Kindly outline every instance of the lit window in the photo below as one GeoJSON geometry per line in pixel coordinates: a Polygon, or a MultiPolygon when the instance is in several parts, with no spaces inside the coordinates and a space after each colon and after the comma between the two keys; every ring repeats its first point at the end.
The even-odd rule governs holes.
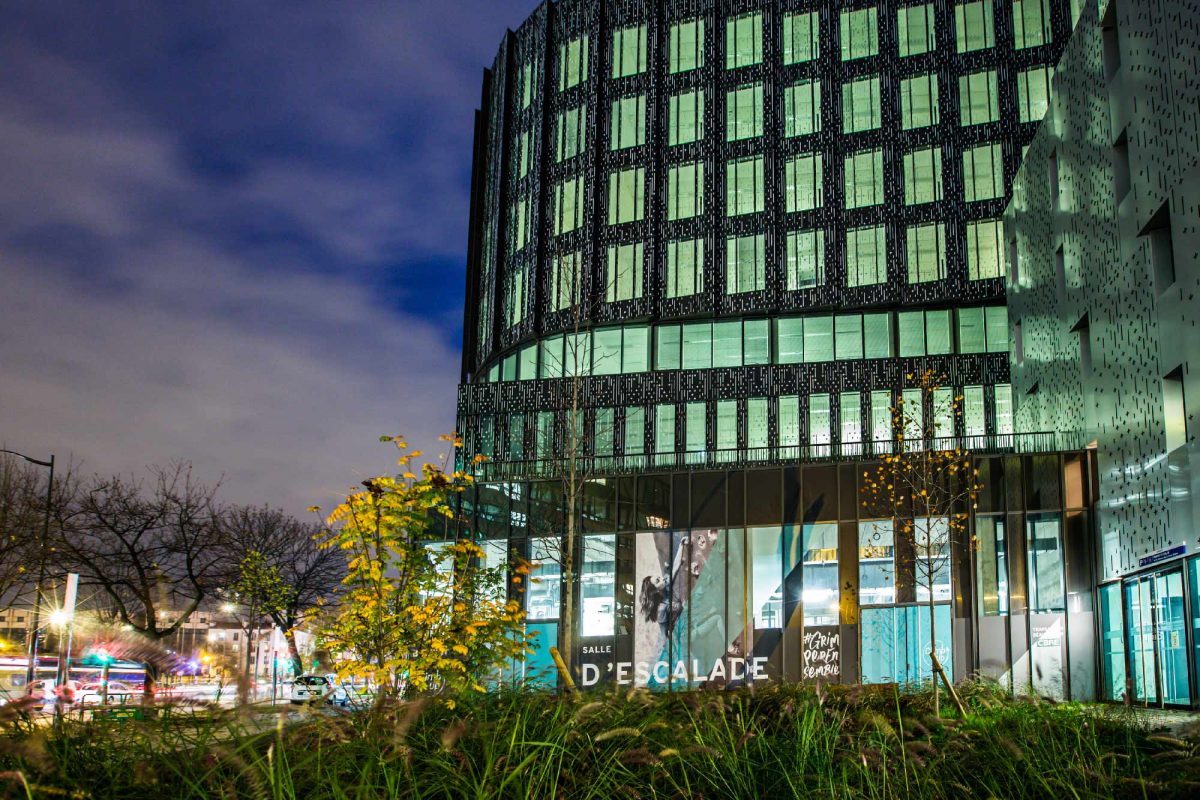
{"type": "Polygon", "coordinates": [[[667,243],[666,284],[666,296],[669,298],[693,295],[703,291],[704,259],[704,239],[694,239],[693,240],[673,241],[667,243]]]}
{"type": "MultiPolygon", "coordinates": [[[[716,403],[716,437],[715,446],[718,451],[732,451],[738,448],[738,434],[737,401],[733,400],[721,400],[716,403]]],[[[727,456],[732,454],[726,452],[727,456]]]]}
{"type": "Polygon", "coordinates": [[[641,407],[626,407],[625,415],[624,442],[623,451],[625,455],[640,455],[644,453],[645,447],[645,410],[641,407]]]}
{"type": "Polygon", "coordinates": [[[643,246],[641,242],[612,246],[607,249],[606,302],[614,302],[633,299],[641,297],[643,292],[643,246]]]}
{"type": "Polygon", "coordinates": [[[1050,85],[1053,73],[1052,68],[1041,66],[1017,73],[1017,80],[1019,117],[1021,122],[1033,122],[1040,121],[1047,111],[1050,97],[1050,85]]]}
{"type": "Polygon", "coordinates": [[[968,202],[1002,197],[1004,192],[1002,150],[998,143],[990,143],[963,150],[964,199],[968,202]]]}
{"type": "Polygon", "coordinates": [[[929,73],[902,80],[900,87],[901,113],[901,127],[905,130],[927,127],[938,123],[939,119],[938,86],[937,75],[929,73]]]}
{"type": "Polygon", "coordinates": [[[726,183],[727,204],[726,211],[728,217],[762,212],[764,208],[764,159],[760,156],[727,162],[726,183]]]}
{"type": "Polygon", "coordinates": [[[800,444],[801,436],[799,400],[799,395],[785,395],[779,397],[778,422],[778,429],[777,434],[779,447],[794,447],[800,444]]]}
{"type": "Polygon", "coordinates": [[[851,314],[835,316],[834,332],[835,360],[858,360],[863,358],[863,318],[861,314],[851,314]]]}
{"type": "Polygon", "coordinates": [[[726,294],[732,294],[765,290],[765,235],[759,234],[750,236],[728,237],[726,247],[727,251],[726,294]]]}
{"type": "Polygon", "coordinates": [[[556,161],[560,162],[573,157],[584,151],[586,138],[587,118],[587,107],[582,105],[559,113],[556,128],[556,161]]]}
{"type": "Polygon", "coordinates": [[[524,318],[526,310],[525,305],[525,287],[527,272],[525,265],[521,263],[511,270],[506,277],[502,305],[507,326],[511,327],[521,322],[524,318]]]}
{"type": "Polygon", "coordinates": [[[855,208],[883,204],[883,157],[882,150],[871,150],[850,155],[845,158],[844,187],[846,208],[855,208]]]}
{"type": "Polygon", "coordinates": [[[750,457],[761,459],[766,457],[766,453],[754,453],[766,449],[769,445],[769,424],[768,399],[764,397],[751,398],[747,399],[747,439],[746,446],[751,452],[750,457]]]}
{"type": "Polygon", "coordinates": [[[1014,29],[1014,49],[1022,49],[1039,46],[1049,43],[1052,38],[1051,20],[1048,0],[1012,0],[1013,25],[1014,29]]]}
{"type": "Polygon", "coordinates": [[[787,290],[792,291],[810,288],[823,284],[825,279],[824,260],[824,230],[788,231],[786,239],[786,272],[787,290]]]}
{"type": "Polygon", "coordinates": [[[704,175],[703,162],[693,162],[691,163],[672,166],[668,168],[667,205],[667,220],[685,219],[703,214],[704,186],[704,175]]]}
{"type": "Polygon", "coordinates": [[[842,392],[839,397],[840,443],[857,443],[862,441],[862,419],[860,394],[856,392],[842,392]]]}
{"type": "Polygon", "coordinates": [[[934,8],[931,3],[897,8],[898,30],[898,51],[900,58],[929,52],[935,49],[935,35],[934,8]]]}
{"type": "Polygon", "coordinates": [[[999,117],[998,102],[998,78],[995,70],[959,76],[960,107],[960,125],[967,126],[997,121],[999,117]]]}
{"type": "MultiPolygon", "coordinates": [[[[831,440],[830,399],[829,394],[810,394],[809,399],[809,444],[814,445],[829,444],[831,440]]],[[[806,530],[810,527],[816,527],[805,525],[806,530]]],[[[836,537],[832,540],[836,543],[836,537]]],[[[836,524],[833,529],[836,531],[836,524]]]]}
{"type": "Polygon", "coordinates": [[[946,275],[946,248],[944,226],[940,223],[912,226],[906,228],[906,252],[908,276],[908,283],[919,283],[944,279],[946,275]]]}
{"type": "Polygon", "coordinates": [[[801,363],[803,359],[803,319],[799,317],[786,317],[775,319],[776,339],[776,363],[801,363]]]}
{"type": "Polygon", "coordinates": [[[728,92],[726,109],[727,115],[727,141],[732,141],[761,136],[763,131],[763,88],[761,83],[740,87],[728,92]]]}
{"type": "Polygon", "coordinates": [[[1011,384],[997,384],[994,388],[994,401],[996,412],[996,433],[1003,435],[1013,434],[1013,416],[1011,384]]]}
{"type": "Polygon", "coordinates": [[[751,13],[729,19],[726,24],[726,69],[733,69],[761,63],[762,59],[762,13],[751,13]]]}
{"type": "Polygon", "coordinates": [[[878,55],[878,13],[875,6],[859,10],[845,10],[841,12],[840,23],[841,60],[846,61],[878,55]]]}
{"type": "Polygon", "coordinates": [[[559,53],[559,90],[564,91],[586,81],[588,76],[588,61],[589,37],[585,35],[560,45],[559,53]]]}
{"type": "Polygon", "coordinates": [[[842,85],[843,129],[844,133],[851,133],[879,128],[881,124],[880,99],[880,81],[878,77],[868,77],[842,85]]]}
{"type": "Polygon", "coordinates": [[[819,56],[819,44],[820,40],[819,17],[817,12],[786,14],[783,21],[783,64],[788,65],[816,60],[819,56]]]}
{"type": "Polygon", "coordinates": [[[666,455],[675,453],[675,447],[676,407],[670,404],[656,405],[655,418],[655,453],[666,455]]]}
{"type": "Polygon", "coordinates": [[[707,446],[707,404],[703,402],[690,402],[685,404],[685,450],[689,453],[703,453],[707,446]]]}
{"type": "Polygon", "coordinates": [[[975,2],[961,3],[955,6],[955,21],[957,52],[961,53],[990,48],[995,46],[993,0],[975,0],[975,2]]]}
{"type": "Polygon", "coordinates": [[[969,436],[982,436],[986,434],[984,400],[984,391],[982,386],[964,386],[963,391],[963,398],[962,403],[963,407],[964,435],[969,436]]]}
{"type": "Polygon", "coordinates": [[[629,169],[611,172],[609,176],[608,220],[609,224],[621,224],[638,221],[644,219],[644,197],[645,171],[641,166],[629,169]]]}
{"type": "Polygon", "coordinates": [[[668,71],[672,74],[696,69],[704,65],[704,19],[694,19],[671,25],[669,41],[668,71]]]}
{"type": "Polygon", "coordinates": [[[818,152],[791,158],[785,164],[785,209],[787,213],[809,210],[820,207],[823,203],[823,186],[822,154],[818,152]]]}
{"type": "Polygon", "coordinates": [[[612,67],[611,78],[619,78],[638,74],[646,71],[646,25],[640,25],[613,31],[612,39],[612,67]]]}
{"type": "Polygon", "coordinates": [[[965,354],[986,352],[986,346],[984,319],[984,310],[981,306],[972,308],[961,308],[957,310],[958,322],[958,351],[965,354]]]}
{"type": "Polygon", "coordinates": [[[696,90],[670,96],[668,104],[668,145],[673,146],[698,141],[704,137],[704,90],[696,90]]]}
{"type": "Polygon", "coordinates": [[[904,153],[904,193],[906,205],[916,205],[940,201],[942,197],[942,167],[940,146],[904,153]]]}
{"type": "Polygon", "coordinates": [[[531,163],[532,149],[532,143],[531,138],[528,132],[522,132],[518,138],[516,150],[516,155],[518,163],[517,168],[517,175],[518,179],[525,178],[528,174],[531,163]]]}
{"type": "Polygon", "coordinates": [[[610,139],[610,149],[615,150],[644,145],[645,141],[646,98],[644,94],[616,99],[612,105],[610,139]]]}
{"type": "Polygon", "coordinates": [[[558,235],[574,230],[582,225],[584,202],[584,179],[580,177],[573,177],[556,184],[554,188],[554,233],[558,235]]]}
{"type": "Polygon", "coordinates": [[[863,314],[864,357],[869,359],[878,358],[890,358],[892,354],[891,327],[891,315],[887,313],[863,314]]]}
{"type": "Polygon", "coordinates": [[[834,337],[833,316],[817,316],[804,318],[804,360],[809,363],[830,361],[834,360],[834,337]]]}
{"type": "Polygon", "coordinates": [[[519,90],[520,106],[523,110],[531,105],[534,92],[534,84],[536,77],[535,71],[536,63],[526,63],[520,68],[519,79],[519,90]]]}
{"type": "Polygon", "coordinates": [[[740,320],[720,321],[713,323],[712,343],[713,351],[713,358],[712,367],[717,368],[742,366],[743,353],[742,324],[740,320]]]}
{"type": "Polygon", "coordinates": [[[550,296],[552,310],[561,310],[572,306],[578,301],[579,281],[582,259],[582,253],[578,251],[570,253],[561,254],[556,257],[551,275],[551,289],[550,296]]]}
{"type": "Polygon", "coordinates": [[[987,220],[968,223],[966,227],[967,241],[967,257],[968,275],[971,280],[1003,277],[1002,252],[1002,224],[997,220],[987,220]]]}
{"type": "Polygon", "coordinates": [[[886,234],[883,226],[864,227],[848,229],[846,237],[847,283],[849,287],[883,283],[887,281],[886,259],[886,234]]]}
{"type": "Polygon", "coordinates": [[[784,137],[794,137],[812,134],[821,131],[821,85],[819,80],[806,80],[784,87],[784,137]]]}

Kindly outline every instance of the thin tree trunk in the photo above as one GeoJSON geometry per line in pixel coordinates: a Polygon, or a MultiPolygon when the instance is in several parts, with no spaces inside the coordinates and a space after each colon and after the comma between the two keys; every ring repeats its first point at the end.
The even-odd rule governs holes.
{"type": "MultiPolygon", "coordinates": [[[[940,717],[940,693],[939,678],[935,666],[938,662],[936,651],[936,622],[933,583],[933,572],[929,571],[929,582],[928,605],[930,624],[931,674],[934,689],[933,700],[935,717],[940,717]]],[[[927,551],[927,571],[932,568],[932,560],[927,551]]]]}

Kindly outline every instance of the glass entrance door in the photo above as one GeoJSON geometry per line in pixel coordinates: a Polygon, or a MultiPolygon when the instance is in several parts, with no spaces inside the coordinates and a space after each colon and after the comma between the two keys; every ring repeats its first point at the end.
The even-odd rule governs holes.
{"type": "Polygon", "coordinates": [[[1156,673],[1154,661],[1154,638],[1152,590],[1152,581],[1150,577],[1141,577],[1125,584],[1126,634],[1129,640],[1131,690],[1133,701],[1148,704],[1158,704],[1156,673]]]}
{"type": "Polygon", "coordinates": [[[1153,705],[1189,705],[1191,701],[1189,685],[1187,630],[1182,569],[1177,567],[1159,573],[1138,577],[1125,584],[1126,629],[1129,655],[1132,698],[1136,702],[1153,705]]]}

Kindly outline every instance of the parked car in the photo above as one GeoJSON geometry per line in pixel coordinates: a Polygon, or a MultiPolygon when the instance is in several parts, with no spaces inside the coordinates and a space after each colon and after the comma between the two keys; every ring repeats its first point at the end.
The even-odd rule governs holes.
{"type": "MultiPolygon", "coordinates": [[[[121,681],[108,681],[107,704],[125,704],[135,701],[141,693],[141,689],[121,681]]],[[[103,696],[103,686],[101,682],[97,681],[83,684],[76,690],[75,697],[76,702],[82,705],[101,704],[103,696]]]]}
{"type": "Polygon", "coordinates": [[[292,704],[298,704],[328,698],[335,690],[335,682],[336,676],[307,674],[299,676],[293,681],[289,697],[292,704]]]}
{"type": "Polygon", "coordinates": [[[367,684],[344,681],[333,690],[332,701],[344,707],[353,707],[360,708],[370,705],[374,700],[375,693],[367,684]]]}

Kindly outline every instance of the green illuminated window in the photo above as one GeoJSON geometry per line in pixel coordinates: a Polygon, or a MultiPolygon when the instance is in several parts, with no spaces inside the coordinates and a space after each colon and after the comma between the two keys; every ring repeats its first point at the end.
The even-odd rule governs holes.
{"type": "Polygon", "coordinates": [[[834,343],[836,360],[858,360],[863,358],[863,317],[859,313],[849,315],[837,315],[834,320],[834,343]]]}
{"type": "Polygon", "coordinates": [[[860,10],[842,10],[840,17],[841,60],[846,61],[878,55],[878,12],[875,6],[860,10]]]}
{"type": "Polygon", "coordinates": [[[685,219],[703,214],[704,186],[704,175],[703,162],[693,162],[685,164],[675,165],[668,168],[667,205],[667,220],[685,219]]]}
{"type": "Polygon", "coordinates": [[[668,49],[668,71],[673,74],[700,68],[704,63],[704,19],[694,19],[673,24],[670,29],[668,49]]]}
{"type": "Polygon", "coordinates": [[[958,352],[963,353],[981,353],[986,351],[986,346],[984,320],[984,309],[980,307],[958,309],[958,352]]]}
{"type": "Polygon", "coordinates": [[[611,78],[619,78],[639,74],[646,70],[646,40],[647,33],[645,24],[612,31],[612,67],[611,78]]]}
{"type": "Polygon", "coordinates": [[[824,260],[824,230],[788,231],[786,238],[786,280],[787,290],[792,291],[814,287],[823,284],[825,279],[824,260]]]}
{"type": "Polygon", "coordinates": [[[939,123],[938,83],[936,74],[929,73],[902,80],[900,85],[901,125],[904,130],[926,127],[939,123]]]}
{"type": "Polygon", "coordinates": [[[518,179],[524,178],[528,174],[531,163],[532,148],[531,138],[529,132],[524,132],[519,135],[517,143],[517,175],[518,179]]]}
{"type": "Polygon", "coordinates": [[[932,310],[925,312],[926,338],[926,355],[933,355],[949,354],[953,351],[951,321],[951,310],[932,310]]]}
{"type": "Polygon", "coordinates": [[[762,212],[764,208],[764,159],[759,156],[727,162],[726,179],[726,191],[727,199],[726,214],[730,217],[762,212]]]}
{"type": "Polygon", "coordinates": [[[997,220],[986,220],[968,223],[966,227],[968,276],[972,280],[1003,277],[1002,252],[1002,224],[997,220]]]}
{"type": "Polygon", "coordinates": [[[1005,353],[1009,351],[1009,330],[1007,310],[1007,306],[990,306],[985,308],[985,323],[987,346],[988,352],[1000,352],[1005,353]]]}
{"type": "Polygon", "coordinates": [[[611,246],[607,249],[606,302],[614,302],[633,299],[641,297],[643,292],[643,243],[636,243],[611,246]]]}
{"type": "Polygon", "coordinates": [[[554,231],[556,235],[574,230],[582,225],[584,202],[584,179],[580,177],[573,177],[560,182],[555,185],[553,193],[554,201],[554,231]]]}
{"type": "Polygon", "coordinates": [[[850,287],[883,283],[887,281],[886,260],[886,234],[883,226],[871,226],[848,229],[846,236],[847,283],[850,287]]]}
{"type": "Polygon", "coordinates": [[[561,254],[555,258],[551,275],[551,290],[550,297],[552,310],[561,310],[573,306],[578,300],[579,282],[582,260],[582,252],[577,251],[569,253],[561,254]]]}
{"type": "Polygon", "coordinates": [[[995,45],[993,0],[976,0],[972,2],[960,3],[955,6],[955,21],[957,52],[961,53],[990,48],[995,45]]]}
{"type": "Polygon", "coordinates": [[[761,63],[762,59],[762,13],[751,13],[728,19],[726,25],[726,69],[733,69],[761,63]]]}
{"type": "Polygon", "coordinates": [[[507,273],[502,301],[504,316],[507,326],[511,327],[521,322],[525,315],[525,289],[527,270],[525,264],[519,264],[507,273]]]}
{"type": "Polygon", "coordinates": [[[615,409],[602,407],[595,410],[593,444],[593,451],[595,455],[602,457],[612,456],[614,451],[615,427],[615,409]]]}
{"type": "Polygon", "coordinates": [[[940,147],[934,147],[904,153],[904,196],[906,205],[916,205],[939,201],[943,198],[942,185],[942,164],[940,147]]]}
{"type": "Polygon", "coordinates": [[[844,392],[839,395],[839,405],[840,443],[852,443],[861,442],[863,438],[861,399],[860,392],[844,392]]]}
{"type": "Polygon", "coordinates": [[[655,407],[655,452],[659,454],[673,454],[675,450],[676,407],[671,404],[662,404],[655,407]]]}
{"type": "Polygon", "coordinates": [[[963,386],[962,414],[964,423],[964,435],[969,436],[981,436],[986,433],[984,399],[984,391],[982,386],[963,386]]]}
{"type": "Polygon", "coordinates": [[[672,370],[681,368],[681,325],[663,325],[655,328],[655,350],[654,369],[659,370],[672,370]]]}
{"type": "Polygon", "coordinates": [[[856,208],[881,204],[883,200],[883,159],[882,150],[871,150],[850,155],[845,158],[844,187],[846,208],[856,208]]]}
{"type": "MultiPolygon", "coordinates": [[[[747,448],[751,450],[763,450],[769,446],[769,427],[768,398],[762,397],[752,397],[747,400],[747,448]]],[[[765,454],[752,454],[751,457],[764,458],[765,454]]]]}
{"type": "Polygon", "coordinates": [[[960,125],[967,126],[997,121],[999,117],[998,102],[998,80],[996,71],[992,70],[959,76],[960,107],[960,125]]]}
{"type": "Polygon", "coordinates": [[[715,368],[742,366],[742,324],[740,320],[731,321],[720,321],[713,323],[712,343],[713,349],[713,361],[711,365],[715,368]]]}
{"type": "Polygon", "coordinates": [[[666,294],[668,298],[694,295],[703,291],[704,259],[704,240],[700,239],[673,241],[667,243],[666,264],[666,294]]]}
{"type": "Polygon", "coordinates": [[[685,404],[685,448],[687,452],[692,453],[702,452],[706,449],[707,439],[707,404],[703,402],[690,402],[685,404]]]}
{"type": "Polygon", "coordinates": [[[880,99],[880,81],[878,77],[868,77],[842,85],[843,129],[844,133],[851,133],[879,128],[881,124],[880,99]]]}
{"type": "Polygon", "coordinates": [[[920,310],[910,312],[898,312],[897,317],[897,327],[899,343],[899,357],[925,356],[925,346],[925,332],[924,313],[920,310]]]}
{"type": "Polygon", "coordinates": [[[786,14],[783,23],[783,64],[787,65],[811,61],[819,58],[819,45],[820,37],[818,12],[786,14]]]}
{"type": "Polygon", "coordinates": [[[798,317],[778,318],[775,321],[776,345],[776,363],[801,363],[803,359],[803,319],[798,317]]]}
{"type": "Polygon", "coordinates": [[[519,252],[524,248],[531,234],[531,219],[528,206],[528,200],[523,197],[511,208],[511,244],[513,252],[519,252]]]}
{"type": "Polygon", "coordinates": [[[822,362],[834,360],[833,316],[817,316],[805,318],[804,323],[804,362],[822,362]]]}
{"type": "Polygon", "coordinates": [[[902,431],[905,439],[911,442],[924,438],[924,421],[925,415],[921,389],[906,389],[901,392],[901,403],[903,426],[902,431]]]}
{"type": "Polygon", "coordinates": [[[695,90],[670,96],[668,103],[668,145],[673,146],[698,141],[704,137],[704,90],[695,90]]]}
{"type": "Polygon", "coordinates": [[[1002,435],[1013,434],[1013,414],[1011,384],[998,384],[993,386],[996,422],[996,433],[1002,435]]]}
{"type": "Polygon", "coordinates": [[[946,275],[946,249],[944,225],[940,223],[910,226],[906,230],[906,252],[908,276],[908,283],[917,283],[944,279],[946,275]]]}
{"type": "Polygon", "coordinates": [[[800,444],[800,433],[801,427],[799,401],[799,395],[785,395],[779,397],[778,424],[778,445],[784,447],[794,447],[800,444]]]}
{"type": "Polygon", "coordinates": [[[619,374],[621,370],[621,345],[622,331],[620,327],[598,329],[593,332],[592,343],[592,361],[591,374],[600,375],[619,374]]]}
{"type": "Polygon", "coordinates": [[[645,409],[638,406],[626,407],[625,414],[624,441],[623,451],[625,455],[640,455],[644,453],[645,447],[645,409]]]}
{"type": "Polygon", "coordinates": [[[770,363],[770,334],[769,321],[765,319],[747,320],[743,322],[743,363],[749,365],[766,364],[770,363]]]}
{"type": "Polygon", "coordinates": [[[1015,50],[1039,46],[1049,43],[1052,38],[1051,23],[1048,0],[1012,0],[1012,6],[1015,50]]]}
{"type": "Polygon", "coordinates": [[[588,61],[589,37],[585,35],[560,45],[559,52],[559,90],[564,91],[586,81],[588,76],[588,61]]]}
{"type": "Polygon", "coordinates": [[[794,137],[812,134],[821,130],[820,102],[821,94],[821,85],[819,80],[806,80],[784,87],[784,137],[794,137]]]}
{"type": "Polygon", "coordinates": [[[964,199],[969,202],[1002,197],[1004,192],[1002,150],[998,143],[988,143],[964,150],[963,157],[964,199]]]}
{"type": "Polygon", "coordinates": [[[808,442],[812,445],[818,445],[829,444],[831,440],[831,427],[830,394],[809,394],[809,435],[808,442]]]}
{"type": "Polygon", "coordinates": [[[649,369],[649,327],[645,325],[627,325],[622,328],[623,337],[622,342],[622,373],[644,372],[649,369]]]}
{"type": "Polygon", "coordinates": [[[887,391],[872,391],[870,395],[871,433],[872,442],[889,442],[892,437],[892,407],[891,393],[887,391]]]}
{"type": "Polygon", "coordinates": [[[735,450],[738,446],[738,434],[737,401],[733,400],[721,400],[716,402],[716,437],[715,446],[718,451],[726,451],[735,450]]]}
{"type": "Polygon", "coordinates": [[[864,358],[870,359],[877,358],[890,358],[892,354],[891,327],[891,315],[887,313],[863,314],[864,358]]]}
{"type": "Polygon", "coordinates": [[[564,338],[561,334],[541,340],[539,344],[540,353],[539,358],[539,378],[561,378],[564,373],[564,338]]]}
{"type": "Polygon", "coordinates": [[[707,369],[712,367],[712,324],[708,322],[685,323],[682,327],[682,369],[707,369]]]}
{"type": "Polygon", "coordinates": [[[645,172],[642,166],[628,169],[610,172],[609,177],[608,220],[609,224],[620,224],[642,220],[644,216],[645,172]]]}
{"type": "Polygon", "coordinates": [[[898,54],[902,57],[930,52],[936,48],[934,8],[930,2],[925,4],[897,8],[898,54]]]}
{"type": "Polygon", "coordinates": [[[728,237],[726,244],[726,294],[733,294],[765,290],[765,236],[761,234],[748,236],[728,237]]]}
{"type": "Polygon", "coordinates": [[[814,209],[820,207],[823,202],[823,187],[822,154],[818,152],[792,158],[785,162],[785,210],[789,213],[814,209]]]}
{"type": "Polygon", "coordinates": [[[523,109],[528,108],[531,104],[534,93],[535,69],[535,63],[526,63],[520,68],[519,79],[519,89],[520,107],[523,109]]]}
{"type": "Polygon", "coordinates": [[[610,149],[615,150],[638,146],[645,144],[646,126],[646,95],[618,98],[613,102],[611,116],[610,149]]]}
{"type": "Polygon", "coordinates": [[[556,146],[555,151],[556,161],[561,162],[567,159],[572,158],[584,151],[585,147],[587,122],[587,108],[585,104],[559,113],[557,119],[555,139],[556,146]]]}
{"type": "Polygon", "coordinates": [[[1033,122],[1040,121],[1048,108],[1050,93],[1050,84],[1053,72],[1052,68],[1041,66],[1017,73],[1017,80],[1019,117],[1021,122],[1033,122]]]}
{"type": "Polygon", "coordinates": [[[727,141],[732,141],[761,136],[763,131],[763,88],[761,83],[739,87],[727,93],[727,141]]]}

